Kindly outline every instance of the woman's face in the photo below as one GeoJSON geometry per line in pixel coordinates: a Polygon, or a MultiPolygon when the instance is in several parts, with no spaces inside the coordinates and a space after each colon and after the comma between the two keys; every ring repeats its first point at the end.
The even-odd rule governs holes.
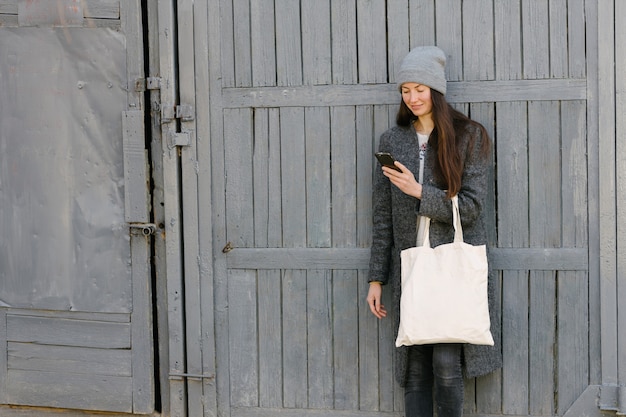
{"type": "Polygon", "coordinates": [[[431,90],[428,86],[412,82],[402,84],[401,90],[402,98],[407,107],[411,110],[414,115],[418,117],[429,116],[432,112],[432,107],[431,90]]]}

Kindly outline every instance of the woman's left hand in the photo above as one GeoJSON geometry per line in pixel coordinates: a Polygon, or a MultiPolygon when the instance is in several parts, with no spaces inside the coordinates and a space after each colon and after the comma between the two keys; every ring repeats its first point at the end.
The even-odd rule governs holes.
{"type": "Polygon", "coordinates": [[[422,186],[415,178],[412,172],[402,164],[396,160],[395,165],[403,171],[399,172],[391,168],[385,167],[382,168],[384,174],[391,182],[393,184],[406,194],[416,198],[421,199],[422,193],[422,186]]]}

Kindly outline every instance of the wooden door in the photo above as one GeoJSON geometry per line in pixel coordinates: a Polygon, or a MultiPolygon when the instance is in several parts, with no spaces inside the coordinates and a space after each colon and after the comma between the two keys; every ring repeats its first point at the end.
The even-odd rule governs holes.
{"type": "Polygon", "coordinates": [[[497,270],[504,369],[483,378],[466,381],[466,415],[562,415],[593,403],[588,388],[600,382],[598,328],[599,283],[589,253],[596,248],[596,225],[588,223],[596,211],[587,191],[597,178],[594,110],[594,59],[585,54],[597,41],[597,5],[584,0],[555,1],[432,0],[256,1],[220,0],[194,3],[196,12],[185,31],[194,41],[195,54],[184,54],[195,69],[194,155],[186,162],[198,180],[197,219],[199,237],[194,237],[200,260],[212,254],[212,268],[203,271],[200,261],[200,297],[213,307],[200,326],[214,337],[209,357],[200,360],[204,372],[215,372],[215,381],[206,382],[209,410],[231,416],[402,415],[403,395],[393,378],[393,320],[376,321],[365,304],[371,225],[371,182],[376,163],[373,156],[380,134],[393,124],[399,100],[393,76],[403,56],[414,46],[436,44],[447,52],[448,101],[485,125],[493,139],[494,179],[487,212],[493,269],[497,270]],[[210,232],[210,243],[201,236],[210,232]]]}
{"type": "Polygon", "coordinates": [[[147,166],[144,126],[142,27],[139,1],[12,1],[0,4],[0,189],[0,236],[0,404],[146,413],[154,410],[150,266],[150,239],[147,166]]]}

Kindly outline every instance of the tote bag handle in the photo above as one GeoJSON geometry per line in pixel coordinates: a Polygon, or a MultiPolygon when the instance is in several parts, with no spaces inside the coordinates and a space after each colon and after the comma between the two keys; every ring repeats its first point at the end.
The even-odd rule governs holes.
{"type": "MultiPolygon", "coordinates": [[[[455,231],[454,242],[463,242],[463,233],[462,228],[459,208],[458,201],[458,195],[456,195],[451,198],[452,204],[453,224],[455,231]]],[[[427,247],[431,247],[429,238],[430,222],[430,218],[425,218],[426,222],[425,223],[424,242],[422,246],[427,247]]]]}

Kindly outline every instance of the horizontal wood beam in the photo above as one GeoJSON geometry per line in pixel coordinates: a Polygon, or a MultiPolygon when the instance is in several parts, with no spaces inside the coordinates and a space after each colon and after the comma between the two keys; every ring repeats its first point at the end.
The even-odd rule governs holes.
{"type": "MultiPolygon", "coordinates": [[[[357,84],[353,85],[329,85],[286,87],[263,87],[223,88],[222,104],[224,108],[246,108],[343,106],[397,104],[401,101],[395,84],[357,84]]],[[[587,96],[587,79],[542,79],[534,80],[448,82],[447,100],[451,103],[533,101],[585,100],[587,96]]]]}
{"type": "MultiPolygon", "coordinates": [[[[237,248],[226,254],[227,269],[295,269],[318,270],[368,270],[370,250],[361,248],[237,248]]],[[[588,254],[586,248],[492,248],[489,254],[492,270],[543,270],[550,271],[555,270],[584,271],[588,270],[588,254]]]]}

